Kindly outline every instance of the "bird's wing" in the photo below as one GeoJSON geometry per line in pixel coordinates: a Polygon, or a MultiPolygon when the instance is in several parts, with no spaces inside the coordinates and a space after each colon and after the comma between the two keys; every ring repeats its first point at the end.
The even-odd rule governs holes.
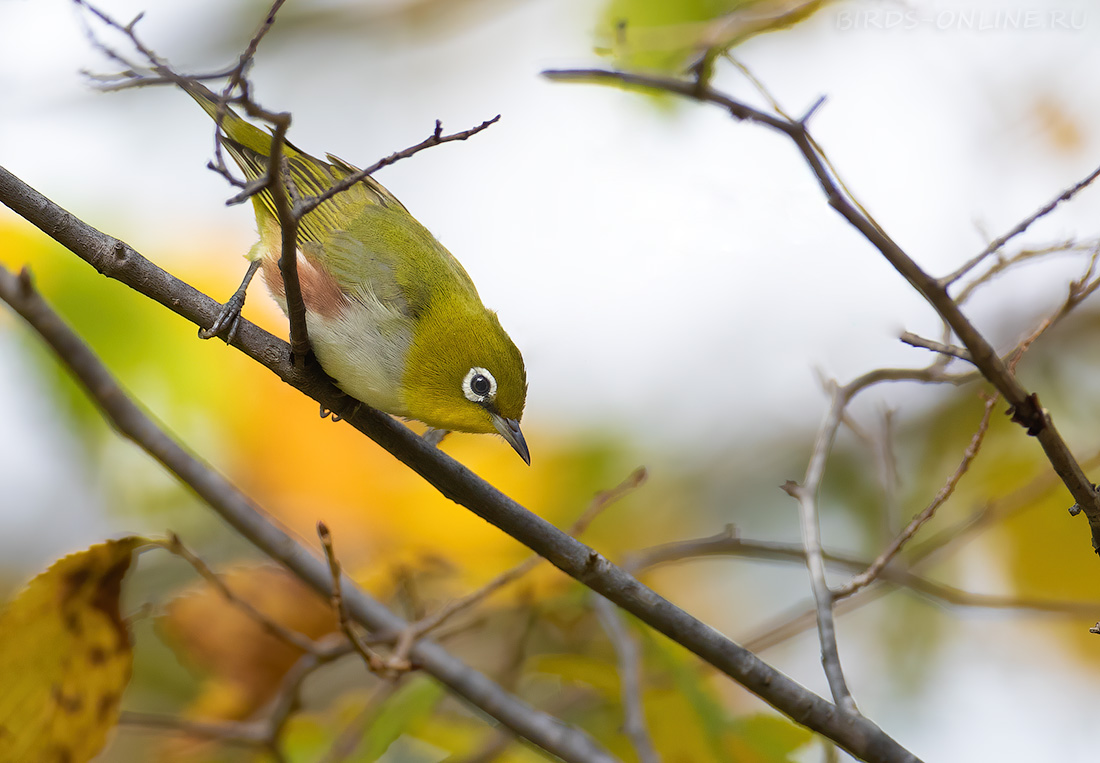
{"type": "MultiPolygon", "coordinates": [[[[308,212],[299,223],[298,245],[313,262],[328,269],[346,294],[367,293],[413,318],[427,310],[439,293],[472,307],[481,305],[475,286],[462,266],[408,211],[393,194],[369,176],[308,212]]],[[[183,86],[222,127],[221,143],[250,181],[264,177],[269,170],[272,135],[256,127],[218,101],[218,97],[198,83],[188,83],[183,86]]],[[[283,141],[289,176],[295,193],[301,198],[322,195],[340,180],[360,171],[349,163],[329,154],[327,163],[283,141]]],[[[275,229],[278,218],[270,188],[260,189],[252,198],[262,232],[275,229]]]]}
{"type": "Polygon", "coordinates": [[[414,218],[402,207],[367,205],[360,207],[359,212],[346,227],[330,229],[325,241],[315,249],[311,246],[305,250],[326,268],[348,292],[366,291],[383,302],[399,309],[411,318],[416,318],[428,309],[441,292],[454,299],[480,307],[480,300],[472,280],[458,261],[414,218]]]}

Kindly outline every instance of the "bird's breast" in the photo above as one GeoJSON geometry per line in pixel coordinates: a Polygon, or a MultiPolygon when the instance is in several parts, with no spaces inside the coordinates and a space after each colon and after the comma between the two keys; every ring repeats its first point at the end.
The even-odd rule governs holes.
{"type": "MultiPolygon", "coordinates": [[[[345,393],[381,411],[402,416],[407,415],[407,405],[401,387],[407,356],[412,342],[413,322],[399,307],[379,299],[369,285],[358,285],[349,294],[325,269],[298,254],[298,275],[307,312],[307,328],[312,348],[321,366],[345,393]]],[[[276,258],[265,256],[263,266],[264,275],[270,292],[286,313],[285,290],[276,258]]]]}

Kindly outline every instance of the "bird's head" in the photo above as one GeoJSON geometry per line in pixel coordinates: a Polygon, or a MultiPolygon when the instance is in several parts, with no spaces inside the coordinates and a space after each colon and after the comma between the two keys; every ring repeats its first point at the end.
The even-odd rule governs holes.
{"type": "Polygon", "coordinates": [[[409,417],[423,422],[436,429],[475,433],[499,433],[527,463],[531,463],[529,451],[519,425],[525,403],[527,388],[525,367],[520,352],[501,326],[495,313],[482,308],[475,311],[433,311],[421,317],[414,330],[403,376],[403,392],[409,417]]]}

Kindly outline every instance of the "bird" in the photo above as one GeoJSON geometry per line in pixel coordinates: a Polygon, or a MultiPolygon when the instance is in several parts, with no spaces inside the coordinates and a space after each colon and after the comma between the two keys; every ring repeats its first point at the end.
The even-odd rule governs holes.
{"type": "MultiPolygon", "coordinates": [[[[530,453],[520,425],[527,394],[526,370],[521,353],[502,326],[495,312],[485,307],[470,276],[456,258],[389,191],[369,175],[346,190],[335,194],[300,219],[297,237],[297,266],[311,348],[322,369],[345,394],[380,411],[427,425],[426,439],[437,444],[448,431],[499,434],[529,466],[530,453]]],[[[250,182],[267,177],[273,137],[225,106],[225,101],[196,81],[184,81],[179,84],[219,123],[218,140],[250,182]]],[[[285,289],[280,271],[281,231],[272,191],[266,187],[251,195],[260,239],[248,254],[250,273],[213,328],[199,333],[208,339],[236,322],[249,280],[258,268],[276,302],[287,313],[285,289]]],[[[287,165],[279,180],[299,197],[318,196],[359,169],[330,154],[320,160],[284,140],[282,149],[287,165]]]]}

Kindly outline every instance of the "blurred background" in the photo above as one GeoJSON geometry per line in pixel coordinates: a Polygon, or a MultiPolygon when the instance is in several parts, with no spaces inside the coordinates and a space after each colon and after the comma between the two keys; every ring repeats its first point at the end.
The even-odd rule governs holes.
{"type": "MultiPolygon", "coordinates": [[[[701,105],[540,77],[545,68],[623,65],[682,71],[716,20],[736,20],[746,3],[547,0],[292,0],[260,48],[251,76],[259,103],[294,114],[289,138],[309,153],[330,152],[360,166],[426,138],[437,118],[452,132],[501,114],[501,122],[470,140],[425,151],[376,175],[463,263],[526,357],[530,389],[524,424],[534,463],[529,469],[497,438],[451,436],[443,448],[541,516],[567,527],[594,497],[645,464],[650,480],[604,513],[583,539],[615,559],[652,544],[713,534],[732,523],[743,538],[798,543],[797,506],[778,486],[801,477],[826,402],[818,376],[845,381],[873,368],[927,364],[929,355],[896,340],[902,329],[937,338],[941,327],[930,307],[828,206],[790,141],[701,105]]],[[[1094,2],[838,2],[804,5],[797,24],[747,38],[732,51],[794,115],[827,96],[810,126],[847,184],[896,240],[933,275],[949,272],[1100,163],[1100,8],[1094,2]]],[[[913,545],[914,571],[960,590],[1007,597],[996,610],[886,587],[839,620],[840,650],[860,709],[926,761],[1082,761],[1094,758],[1091,710],[1100,649],[1087,606],[1059,615],[1066,602],[1100,602],[1100,574],[1083,518],[1068,518],[1069,494],[1055,483],[1036,443],[1006,421],[1000,405],[983,451],[955,495],[913,545]]],[[[318,417],[316,405],[221,343],[198,341],[193,326],[102,277],[6,209],[0,211],[0,261],[14,269],[30,263],[44,292],[151,413],[310,543],[318,518],[332,526],[341,559],[367,586],[410,616],[468,591],[527,556],[521,546],[435,493],[365,438],[318,417]]],[[[214,141],[210,122],[182,92],[164,88],[100,94],[80,72],[117,71],[88,41],[85,16],[65,0],[0,0],[0,163],[55,202],[219,300],[236,288],[256,232],[250,206],[224,206],[233,191],[205,167],[214,141]]],[[[172,530],[209,562],[271,590],[249,549],[143,454],[116,437],[19,320],[0,311],[0,591],[13,592],[54,557],[109,536],[172,530]]],[[[862,394],[830,460],[821,513],[826,547],[869,560],[953,472],[982,414],[981,388],[891,384],[862,394]],[[883,482],[885,438],[898,476],[883,482]]],[[[544,569],[479,613],[494,642],[458,636],[454,650],[500,679],[499,642],[523,644],[521,692],[534,702],[564,693],[564,716],[631,760],[617,727],[614,659],[577,586],[544,569]]],[[[145,555],[131,592],[133,610],[151,602],[157,615],[137,621],[138,662],[127,708],[244,718],[264,702],[279,666],[243,667],[248,653],[205,652],[188,623],[205,622],[214,644],[230,614],[191,613],[175,593],[195,580],[178,560],[145,555]]],[[[667,760],[821,760],[821,747],[663,640],[643,635],[653,732],[667,760]],[[721,731],[698,720],[714,711],[721,731]]],[[[726,634],[762,648],[761,657],[826,696],[814,631],[767,633],[804,606],[810,591],[802,565],[714,557],[645,571],[645,582],[726,634]]],[[[977,293],[967,312],[998,348],[1010,348],[1064,299],[1068,282],[1083,273],[1100,228],[1100,189],[1088,189],[1014,241],[1008,252],[1080,242],[1075,252],[1034,259],[977,293]]],[[[268,8],[265,2],[102,0],[99,7],[124,23],[144,10],[143,41],[186,73],[216,70],[235,60],[268,8]]],[[[1046,335],[1019,366],[1082,461],[1100,451],[1095,300],[1046,335]]],[[[478,720],[432,704],[378,760],[437,761],[488,733],[478,720]]],[[[308,741],[354,710],[356,688],[348,685],[338,708],[319,701],[294,737],[309,761],[308,741]]],[[[103,760],[168,759],[160,739],[123,728],[103,760]]],[[[714,86],[760,106],[767,104],[733,64],[718,61],[714,86]]],[[[285,321],[260,286],[252,291],[245,316],[284,336],[285,321]]],[[[170,754],[204,760],[245,760],[246,751],[173,748],[170,754]]],[[[517,745],[500,760],[540,759],[517,745]]],[[[755,3],[765,17],[797,5],[755,3]]]]}

